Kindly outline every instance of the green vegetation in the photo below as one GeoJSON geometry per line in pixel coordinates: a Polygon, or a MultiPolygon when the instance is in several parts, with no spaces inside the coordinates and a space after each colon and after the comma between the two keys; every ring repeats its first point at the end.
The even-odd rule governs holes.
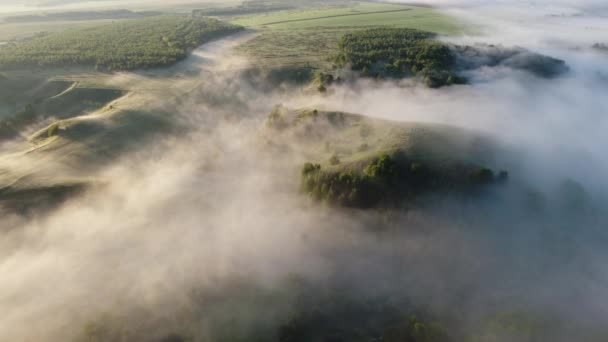
{"type": "Polygon", "coordinates": [[[439,13],[429,8],[388,4],[357,3],[340,6],[328,6],[302,10],[284,11],[274,13],[246,16],[234,19],[233,23],[260,30],[260,34],[240,47],[241,52],[254,60],[256,67],[273,74],[272,79],[288,79],[293,76],[311,81],[317,69],[330,74],[333,64],[329,57],[337,54],[339,41],[342,35],[373,27],[393,27],[414,28],[441,34],[458,34],[466,31],[466,27],[452,18],[439,13]]]}
{"type": "Polygon", "coordinates": [[[279,11],[293,9],[293,7],[291,6],[276,2],[254,1],[244,1],[241,5],[230,7],[225,7],[201,9],[193,10],[193,15],[198,17],[207,16],[232,16],[252,14],[263,13],[275,11],[279,11]]]}
{"type": "Polygon", "coordinates": [[[443,34],[456,34],[465,32],[465,26],[453,19],[430,8],[392,4],[368,3],[357,3],[353,5],[334,7],[329,6],[302,10],[287,11],[237,18],[231,22],[236,24],[254,28],[265,28],[275,30],[288,30],[312,28],[365,28],[383,26],[413,28],[443,34]]]}
{"type": "Polygon", "coordinates": [[[364,76],[401,77],[408,75],[416,75],[424,78],[426,84],[431,87],[436,87],[465,82],[454,73],[456,59],[449,46],[435,40],[435,35],[431,33],[408,29],[393,29],[383,28],[366,30],[344,35],[339,42],[339,54],[335,57],[335,61],[338,66],[350,65],[353,70],[361,71],[364,76]]]}
{"type": "Polygon", "coordinates": [[[129,70],[170,65],[186,57],[189,50],[209,40],[240,30],[240,27],[224,23],[215,19],[180,16],[161,16],[142,19],[128,20],[89,29],[72,30],[48,35],[0,49],[0,68],[19,68],[35,66],[68,66],[79,65],[92,66],[102,70],[129,70]]]}
{"type": "MultiPolygon", "coordinates": [[[[506,171],[501,172],[502,177],[495,176],[493,171],[487,168],[470,165],[453,165],[449,168],[439,167],[433,164],[425,164],[419,160],[411,159],[399,150],[394,156],[383,154],[373,160],[362,170],[342,170],[330,169],[326,171],[318,164],[307,163],[303,165],[301,190],[316,200],[326,202],[330,204],[348,207],[363,208],[386,205],[391,206],[398,206],[411,201],[422,195],[435,193],[441,191],[471,191],[481,185],[489,185],[506,180],[506,171]]],[[[330,165],[339,165],[339,160],[333,155],[330,161],[330,165]]]]}
{"type": "MultiPolygon", "coordinates": [[[[33,103],[26,104],[23,109],[12,115],[8,115],[0,120],[0,139],[11,138],[19,134],[21,130],[44,119],[53,118],[63,119],[72,117],[101,108],[110,102],[124,95],[121,90],[71,87],[62,92],[59,90],[67,86],[64,82],[51,82],[46,84],[47,91],[41,91],[36,95],[49,96],[47,97],[33,97],[33,103]],[[50,93],[48,91],[55,91],[50,93]],[[60,94],[54,95],[59,92],[60,94]]],[[[57,134],[57,128],[49,128],[48,135],[53,136],[57,134]]]]}
{"type": "Polygon", "coordinates": [[[38,22],[61,21],[101,20],[106,19],[124,19],[139,18],[149,16],[159,15],[162,13],[156,12],[135,12],[127,10],[108,10],[104,11],[78,11],[54,13],[50,13],[39,15],[31,15],[11,16],[3,19],[5,23],[15,23],[38,22]]]}
{"type": "Polygon", "coordinates": [[[341,35],[348,31],[342,28],[312,28],[310,29],[288,30],[270,30],[264,31],[239,47],[240,51],[252,59],[257,68],[281,70],[298,70],[306,72],[308,82],[316,69],[330,70],[332,64],[327,57],[336,54],[338,50],[338,42],[341,35]]]}
{"type": "Polygon", "coordinates": [[[378,28],[354,32],[344,35],[339,41],[339,51],[334,58],[335,67],[349,67],[365,77],[385,78],[390,77],[399,78],[414,76],[423,80],[426,85],[433,88],[467,82],[459,73],[466,70],[471,70],[486,66],[504,66],[529,72],[540,77],[549,78],[558,76],[569,70],[564,61],[531,52],[521,48],[503,48],[490,45],[484,46],[461,46],[444,43],[436,39],[436,35],[432,33],[409,29],[378,28]]]}
{"type": "Polygon", "coordinates": [[[99,27],[99,26],[112,23],[114,20],[86,20],[33,22],[4,23],[0,23],[0,42],[6,42],[11,43],[0,48],[7,47],[14,43],[17,43],[26,41],[53,33],[63,32],[69,30],[75,30],[99,27]]]}
{"type": "Polygon", "coordinates": [[[361,208],[406,206],[425,196],[441,193],[445,194],[464,195],[474,194],[489,186],[505,183],[509,179],[507,171],[496,172],[486,166],[492,162],[492,156],[497,148],[493,142],[473,132],[469,132],[446,126],[415,123],[401,123],[372,119],[357,115],[339,112],[329,112],[312,109],[291,111],[278,105],[268,116],[267,125],[269,129],[268,137],[272,146],[285,145],[307,156],[310,161],[304,164],[300,176],[301,191],[316,200],[339,206],[361,208]]]}

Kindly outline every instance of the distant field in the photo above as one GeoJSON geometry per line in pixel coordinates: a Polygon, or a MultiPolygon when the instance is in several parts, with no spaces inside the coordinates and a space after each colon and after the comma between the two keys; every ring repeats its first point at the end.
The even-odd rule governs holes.
{"type": "Polygon", "coordinates": [[[286,11],[238,18],[232,21],[233,23],[254,28],[279,29],[296,29],[318,27],[355,27],[378,26],[389,26],[420,29],[441,34],[452,35],[464,32],[466,28],[463,24],[430,8],[387,4],[361,3],[351,7],[341,8],[332,8],[286,11]]]}
{"type": "Polygon", "coordinates": [[[28,38],[40,33],[51,33],[64,31],[72,29],[82,29],[89,28],[113,22],[117,20],[88,20],[84,21],[58,21],[40,22],[18,23],[0,23],[0,42],[4,42],[12,40],[16,40],[28,38]]]}
{"type": "Polygon", "coordinates": [[[210,40],[238,31],[241,27],[229,24],[210,18],[194,18],[183,15],[168,15],[137,19],[133,19],[87,29],[71,30],[35,38],[29,41],[16,43],[0,49],[0,68],[5,70],[13,68],[93,66],[101,70],[130,70],[164,66],[170,65],[185,58],[190,50],[210,40]]]}
{"type": "Polygon", "coordinates": [[[385,27],[412,28],[444,35],[457,35],[468,31],[468,27],[454,18],[441,14],[430,8],[389,4],[367,3],[361,3],[348,7],[332,7],[302,10],[285,11],[235,18],[232,23],[259,30],[260,34],[240,48],[243,53],[255,59],[256,65],[265,68],[281,68],[302,67],[314,69],[326,69],[331,67],[328,57],[336,53],[340,37],[346,33],[372,27],[385,27]]]}

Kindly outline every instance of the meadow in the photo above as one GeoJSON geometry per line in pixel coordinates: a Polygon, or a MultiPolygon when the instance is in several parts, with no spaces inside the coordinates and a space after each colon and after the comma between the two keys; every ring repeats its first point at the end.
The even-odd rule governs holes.
{"type": "Polygon", "coordinates": [[[246,16],[235,18],[232,22],[236,24],[252,28],[277,29],[294,29],[326,27],[354,27],[385,26],[409,28],[414,28],[441,34],[452,35],[464,32],[466,28],[463,24],[454,19],[442,14],[431,8],[388,4],[368,3],[359,3],[353,6],[336,8],[331,7],[314,9],[284,11],[252,16],[246,16]]]}

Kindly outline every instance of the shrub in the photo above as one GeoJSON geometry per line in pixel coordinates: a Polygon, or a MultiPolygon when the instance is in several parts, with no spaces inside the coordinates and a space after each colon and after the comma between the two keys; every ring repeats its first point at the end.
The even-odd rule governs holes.
{"type": "Polygon", "coordinates": [[[52,137],[57,135],[58,133],[59,127],[59,123],[55,123],[48,127],[47,131],[48,137],[52,137]]]}
{"type": "Polygon", "coordinates": [[[340,160],[338,156],[335,153],[334,156],[333,154],[329,160],[329,163],[332,165],[336,165],[340,164],[340,160]]]}

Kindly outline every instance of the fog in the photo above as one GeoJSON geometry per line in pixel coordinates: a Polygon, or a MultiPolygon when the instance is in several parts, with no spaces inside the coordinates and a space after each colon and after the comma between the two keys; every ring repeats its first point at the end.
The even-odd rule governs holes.
{"type": "MultiPolygon", "coordinates": [[[[98,340],[156,341],[175,332],[196,341],[215,341],[224,339],[275,338],[270,331],[285,323],[301,294],[336,292],[360,298],[397,298],[446,318],[461,335],[477,328],[486,314],[498,311],[525,311],[544,317],[552,341],[585,340],[604,333],[608,315],[608,269],[606,265],[606,197],[608,193],[607,118],[608,56],[589,49],[592,43],[602,41],[608,27],[592,13],[604,6],[601,1],[522,2],[428,1],[449,13],[480,24],[479,34],[447,40],[460,44],[490,43],[525,47],[566,61],[571,71],[551,81],[505,67],[485,68],[469,72],[470,84],[431,90],[409,80],[390,82],[363,80],[334,87],[328,94],[309,94],[288,85],[267,92],[241,74],[250,64],[234,52],[234,47],[249,35],[204,46],[183,64],[145,76],[161,77],[196,69],[204,83],[177,102],[170,102],[177,122],[191,128],[186,134],[171,135],[121,157],[95,174],[104,183],[46,215],[31,217],[5,216],[0,223],[0,337],[17,341],[57,341],[78,339],[100,328],[98,340]],[[397,210],[372,211],[338,209],[314,203],[299,192],[299,170],[306,157],[295,153],[282,153],[267,149],[263,142],[265,116],[278,102],[291,108],[306,107],[352,112],[390,120],[442,123],[479,131],[495,137],[508,153],[496,157],[511,171],[511,186],[475,201],[434,198],[427,207],[411,211],[397,210]],[[571,208],[560,190],[565,180],[574,180],[585,188],[585,209],[571,208]],[[533,214],[520,195],[521,188],[533,188],[547,198],[547,209],[533,214]],[[584,14],[575,18],[545,16],[566,10],[584,14]]],[[[511,341],[509,336],[493,336],[482,341],[511,341]]],[[[160,97],[158,107],[167,106],[160,97]]]]}

